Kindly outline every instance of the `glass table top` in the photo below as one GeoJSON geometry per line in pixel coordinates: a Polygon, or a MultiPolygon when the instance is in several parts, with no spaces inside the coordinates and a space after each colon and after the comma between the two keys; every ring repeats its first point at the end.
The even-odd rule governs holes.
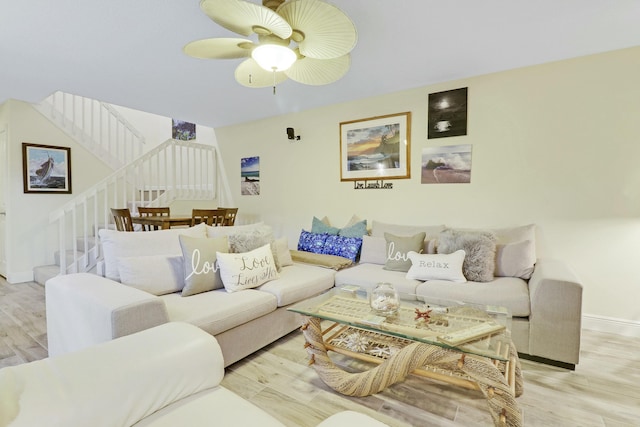
{"type": "Polygon", "coordinates": [[[419,296],[402,294],[398,311],[392,315],[381,315],[371,308],[367,290],[356,286],[344,286],[339,288],[334,288],[320,295],[300,302],[287,309],[291,311],[372,332],[457,350],[464,353],[469,353],[501,360],[508,360],[511,340],[510,335],[511,314],[505,307],[470,304],[457,301],[425,301],[419,296]]]}

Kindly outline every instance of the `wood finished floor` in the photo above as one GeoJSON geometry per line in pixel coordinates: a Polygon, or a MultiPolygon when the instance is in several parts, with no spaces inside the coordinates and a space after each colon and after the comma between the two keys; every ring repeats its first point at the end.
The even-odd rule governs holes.
{"type": "MultiPolygon", "coordinates": [[[[366,413],[392,426],[492,426],[482,394],[412,376],[376,395],[363,398],[345,397],[331,390],[319,380],[313,369],[308,366],[301,333],[296,331],[249,357],[229,367],[222,384],[262,408],[290,427],[316,426],[322,419],[341,410],[352,409],[366,413]]],[[[525,383],[524,393],[518,400],[523,416],[525,426],[586,426],[603,427],[640,426],[640,340],[626,337],[585,330],[582,339],[581,361],[575,372],[522,360],[525,383]]],[[[36,283],[9,284],[0,277],[0,368],[47,357],[44,288],[36,283]]],[[[364,369],[365,365],[335,354],[336,363],[349,370],[364,369]]]]}

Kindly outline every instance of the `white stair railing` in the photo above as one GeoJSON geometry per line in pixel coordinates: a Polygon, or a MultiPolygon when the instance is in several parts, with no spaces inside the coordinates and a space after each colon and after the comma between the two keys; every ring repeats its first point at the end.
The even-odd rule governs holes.
{"type": "Polygon", "coordinates": [[[88,98],[57,91],[35,106],[37,110],[59,127],[72,138],[85,147],[115,170],[129,163],[142,155],[145,139],[136,128],[121,115],[114,107],[109,104],[88,98]]]}
{"type": "Polygon", "coordinates": [[[50,223],[57,224],[58,236],[60,274],[88,271],[92,269],[101,257],[100,248],[97,239],[99,229],[108,227],[113,221],[110,208],[129,207],[133,214],[138,210],[133,207],[168,205],[171,201],[180,199],[199,200],[215,200],[218,190],[218,160],[215,148],[212,146],[170,139],[99,182],[50,214],[50,223]]]}

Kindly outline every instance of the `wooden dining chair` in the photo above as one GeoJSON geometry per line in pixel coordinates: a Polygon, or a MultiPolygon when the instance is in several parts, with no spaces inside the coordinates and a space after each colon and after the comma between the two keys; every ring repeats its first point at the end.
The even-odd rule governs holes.
{"type": "Polygon", "coordinates": [[[218,207],[218,209],[223,209],[226,211],[224,225],[227,226],[232,226],[234,225],[238,209],[239,208],[226,208],[218,207]]]}
{"type": "MultiPolygon", "coordinates": [[[[170,216],[170,207],[138,207],[138,212],[141,217],[150,216],[170,216]]],[[[156,225],[143,225],[143,230],[145,231],[158,230],[160,227],[156,225]]]]}
{"type": "Polygon", "coordinates": [[[134,230],[130,212],[128,208],[119,209],[111,208],[112,216],[113,214],[115,224],[118,231],[133,232],[134,230]]]}
{"type": "Polygon", "coordinates": [[[198,224],[204,221],[207,225],[214,226],[223,226],[226,216],[226,209],[192,209],[192,221],[191,225],[193,226],[198,224]]]}

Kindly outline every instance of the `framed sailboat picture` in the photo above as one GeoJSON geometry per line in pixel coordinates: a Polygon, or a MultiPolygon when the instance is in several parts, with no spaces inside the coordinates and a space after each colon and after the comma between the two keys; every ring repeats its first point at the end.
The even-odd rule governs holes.
{"type": "Polygon", "coordinates": [[[71,167],[70,148],[64,147],[34,144],[26,143],[22,143],[23,165],[23,173],[24,193],[58,193],[69,194],[72,192],[71,181],[71,167]]]}

